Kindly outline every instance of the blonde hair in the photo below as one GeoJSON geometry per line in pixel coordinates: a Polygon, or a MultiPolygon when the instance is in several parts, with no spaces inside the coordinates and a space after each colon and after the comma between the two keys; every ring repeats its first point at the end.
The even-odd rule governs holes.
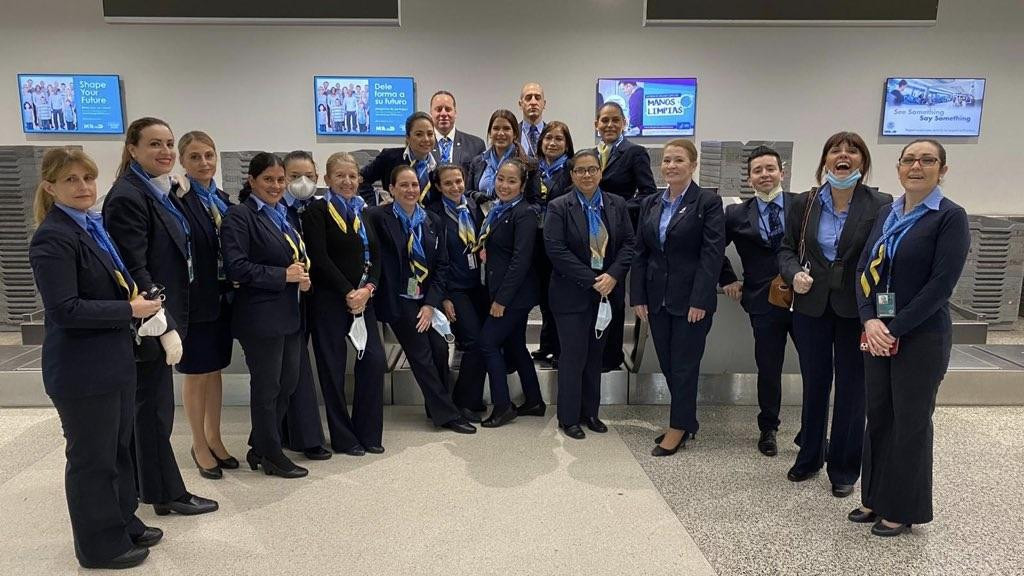
{"type": "Polygon", "coordinates": [[[673,147],[677,147],[682,148],[686,151],[690,161],[692,162],[696,162],[698,158],[698,152],[693,142],[687,139],[683,139],[674,139],[667,142],[664,146],[664,148],[673,147]]]}
{"type": "Polygon", "coordinates": [[[184,134],[179,140],[177,145],[179,157],[183,157],[186,149],[191,143],[198,142],[211,147],[215,152],[217,148],[212,138],[206,133],[202,131],[191,131],[184,134]]]}
{"type": "Polygon", "coordinates": [[[98,168],[94,161],[82,150],[70,147],[61,147],[48,150],[43,157],[39,184],[36,190],[33,209],[36,226],[40,225],[52,209],[54,204],[54,197],[44,189],[46,183],[54,184],[75,165],[85,168],[88,174],[94,178],[98,176],[98,168]]]}
{"type": "Polygon", "coordinates": [[[326,163],[326,175],[329,176],[331,172],[338,164],[345,163],[349,163],[354,166],[358,172],[360,168],[357,161],[353,155],[347,152],[336,152],[329,157],[326,163]]]}

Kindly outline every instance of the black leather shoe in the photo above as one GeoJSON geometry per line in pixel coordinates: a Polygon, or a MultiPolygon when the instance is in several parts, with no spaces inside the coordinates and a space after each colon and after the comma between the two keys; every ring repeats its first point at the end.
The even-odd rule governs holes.
{"type": "Polygon", "coordinates": [[[372,454],[381,454],[385,452],[384,447],[379,445],[370,445],[365,447],[365,452],[372,454]]]}
{"type": "Polygon", "coordinates": [[[773,457],[777,455],[778,449],[777,447],[776,432],[772,430],[765,430],[761,432],[757,447],[762,454],[766,456],[773,457]]]}
{"type": "Polygon", "coordinates": [[[262,458],[254,449],[250,448],[247,453],[245,458],[251,470],[255,471],[259,469],[258,468],[262,460],[262,458]]]}
{"type": "Polygon", "coordinates": [[[912,524],[902,524],[892,527],[886,526],[880,518],[871,528],[871,533],[877,536],[884,537],[893,537],[898,536],[904,533],[908,533],[912,531],[912,524]]]}
{"type": "Polygon", "coordinates": [[[195,515],[213,512],[217,510],[219,506],[217,502],[213,500],[205,498],[186,492],[184,495],[175,500],[166,503],[154,504],[154,510],[157,515],[163,516],[175,512],[182,515],[195,515]]]}
{"type": "Polygon", "coordinates": [[[154,527],[146,527],[143,533],[138,536],[131,537],[132,542],[137,546],[148,547],[155,545],[162,539],[163,533],[161,529],[154,527]]]}
{"type": "Polygon", "coordinates": [[[477,430],[474,426],[464,419],[458,418],[442,425],[443,428],[446,428],[460,434],[475,434],[477,430]]]}
{"type": "Polygon", "coordinates": [[[675,454],[678,450],[686,448],[687,441],[690,435],[684,432],[683,436],[679,443],[674,448],[670,449],[663,448],[659,443],[664,440],[664,435],[661,434],[659,442],[651,451],[651,455],[655,457],[663,457],[675,454]]]}
{"type": "Polygon", "coordinates": [[[332,453],[321,446],[319,446],[303,451],[305,457],[310,460],[327,460],[332,457],[332,453]]]}
{"type": "Polygon", "coordinates": [[[481,419],[480,415],[476,412],[467,408],[460,408],[460,413],[464,419],[472,423],[480,423],[481,419]]]}
{"type": "Polygon", "coordinates": [[[665,434],[658,435],[660,436],[655,437],[654,442],[655,444],[659,444],[664,440],[665,434]]]}
{"type": "Polygon", "coordinates": [[[853,493],[854,489],[854,485],[850,484],[838,484],[832,483],[832,495],[837,498],[844,498],[849,496],[853,493]]]}
{"type": "Polygon", "coordinates": [[[799,471],[792,467],[787,474],[787,479],[792,482],[802,482],[807,480],[817,475],[818,470],[806,472],[799,471]]]}
{"type": "Polygon", "coordinates": [[[109,569],[111,570],[131,568],[139,565],[149,556],[149,548],[139,546],[135,546],[126,552],[112,559],[106,561],[94,562],[79,560],[80,565],[85,568],[94,569],[109,569]]]}
{"type": "Polygon", "coordinates": [[[605,433],[608,431],[608,427],[597,417],[593,417],[591,418],[583,418],[582,420],[591,431],[598,433],[605,433]]]}
{"type": "Polygon", "coordinates": [[[515,409],[518,416],[544,416],[546,412],[546,405],[542,402],[538,402],[533,404],[518,406],[515,409]]]}
{"type": "Polygon", "coordinates": [[[226,459],[220,459],[214,452],[213,456],[217,462],[219,467],[223,469],[238,469],[240,465],[239,461],[234,457],[229,455],[226,459]]]}
{"type": "Polygon", "coordinates": [[[487,428],[496,428],[509,423],[516,419],[517,415],[517,411],[513,405],[509,404],[503,409],[494,409],[489,417],[482,422],[480,426],[487,428]]]}
{"type": "Polygon", "coordinates": [[[338,453],[357,457],[366,455],[366,450],[362,445],[357,443],[347,448],[340,450],[336,450],[338,453]]]}
{"type": "Polygon", "coordinates": [[[282,455],[279,462],[275,462],[265,457],[262,459],[261,464],[265,475],[273,475],[288,479],[300,478],[308,475],[308,469],[297,465],[293,463],[286,457],[282,455]]]}
{"type": "Polygon", "coordinates": [[[199,470],[201,476],[208,479],[219,479],[223,478],[223,473],[218,464],[211,468],[204,468],[199,463],[193,447],[190,451],[191,456],[195,464],[199,470]]]}
{"type": "Polygon", "coordinates": [[[874,511],[866,511],[859,507],[851,511],[848,515],[848,520],[855,523],[872,523],[879,519],[877,515],[874,511]]]}
{"type": "Polygon", "coordinates": [[[563,431],[565,435],[571,438],[579,440],[585,439],[586,435],[582,428],[577,424],[563,427],[563,431]]]}

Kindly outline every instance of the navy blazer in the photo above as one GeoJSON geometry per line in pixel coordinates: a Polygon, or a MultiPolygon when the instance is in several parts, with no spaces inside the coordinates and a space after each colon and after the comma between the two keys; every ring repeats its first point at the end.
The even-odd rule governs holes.
{"type": "MultiPolygon", "coordinates": [[[[310,272],[316,291],[330,291],[342,297],[357,288],[364,271],[364,247],[360,234],[350,226],[343,233],[329,212],[327,198],[312,201],[302,214],[303,234],[311,260],[315,263],[310,272]]],[[[376,286],[380,281],[380,250],[376,234],[364,213],[360,220],[367,234],[370,256],[370,263],[367,282],[376,286]]]]}
{"type": "Polygon", "coordinates": [[[601,271],[596,271],[591,268],[590,236],[587,215],[576,194],[576,189],[572,188],[569,192],[549,202],[544,227],[544,243],[552,268],[549,290],[549,305],[554,314],[586,311],[591,303],[600,299],[600,295],[593,289],[595,277],[606,272],[617,280],[616,286],[609,298],[620,303],[624,301],[625,281],[633,256],[633,230],[624,198],[609,194],[603,195],[604,211],[603,217],[609,238],[601,271]]]}
{"type": "MultiPolygon", "coordinates": [[[[115,181],[104,201],[102,210],[104,225],[116,246],[130,274],[142,293],[156,283],[165,287],[164,307],[169,331],[177,330],[182,340],[186,339],[190,305],[190,284],[188,268],[189,241],[176,218],[154,198],[141,178],[129,169],[115,181]]],[[[162,353],[162,348],[157,338],[142,338],[142,343],[135,352],[138,360],[156,360],[162,353]]],[[[184,210],[173,189],[168,197],[178,209],[184,210]]]]}
{"type": "MultiPolygon", "coordinates": [[[[370,209],[363,213],[373,228],[380,245],[380,284],[374,295],[373,301],[378,320],[384,322],[399,321],[401,308],[400,295],[405,293],[410,266],[407,249],[408,237],[390,204],[370,209]]],[[[444,225],[437,214],[428,210],[423,227],[422,243],[429,273],[421,287],[424,297],[421,302],[436,308],[440,308],[444,297],[448,266],[447,251],[443,243],[444,225]]]]}
{"type": "Polygon", "coordinates": [[[222,249],[228,278],[237,284],[232,313],[232,333],[239,338],[269,338],[294,334],[300,327],[300,317],[298,283],[287,283],[287,269],[294,261],[294,252],[281,231],[268,214],[259,210],[255,199],[251,196],[244,201],[230,208],[221,226],[222,249]]]}
{"type": "Polygon", "coordinates": [[[692,182],[685,192],[679,209],[671,218],[667,229],[665,246],[660,245],[659,228],[662,211],[662,194],[653,194],[643,199],[635,239],[635,250],[631,280],[631,305],[648,305],[649,313],[656,313],[664,307],[671,315],[686,316],[691,306],[713,314],[717,307],[717,281],[720,275],[725,244],[725,225],[721,198],[715,193],[692,182]]]}
{"type": "MultiPolygon", "coordinates": [[[[466,184],[466,193],[480,205],[489,200],[494,200],[494,196],[488,196],[486,192],[480,190],[480,181],[486,169],[486,161],[482,152],[471,161],[466,184]]],[[[536,203],[540,196],[540,178],[533,162],[526,164],[528,168],[523,197],[526,202],[530,204],[536,203]]]]}
{"type": "MultiPolygon", "coordinates": [[[[884,290],[891,269],[895,271],[889,289],[896,294],[896,316],[890,320],[884,320],[892,336],[897,337],[915,333],[951,333],[952,327],[948,303],[963,270],[971,244],[971,238],[967,214],[963,208],[947,198],[943,198],[937,211],[929,211],[915,224],[901,241],[892,266],[884,265],[878,290],[884,290]]],[[[861,322],[876,318],[874,297],[865,297],[860,286],[860,276],[874,255],[870,250],[881,234],[882,227],[891,210],[891,204],[879,208],[874,226],[866,240],[856,272],[858,284],[856,292],[861,322]]]]}
{"type": "MultiPolygon", "coordinates": [[[[765,314],[774,307],[768,300],[771,282],[778,274],[777,251],[772,249],[769,243],[763,239],[760,230],[760,213],[757,198],[750,198],[741,203],[725,206],[726,247],[730,243],[734,243],[743,266],[743,281],[741,305],[748,314],[765,314]]],[[[736,282],[737,278],[727,255],[723,260],[722,273],[718,283],[723,286],[736,282]]],[[[795,194],[788,192],[783,192],[783,212],[780,216],[784,222],[791,208],[795,194]]]]}
{"type": "Polygon", "coordinates": [[[113,261],[85,230],[59,208],[54,206],[31,238],[29,256],[36,284],[45,309],[45,334],[42,350],[42,371],[44,387],[50,397],[75,398],[108,393],[136,386],[136,369],[131,328],[132,314],[127,292],[115,281],[113,261]]]}
{"type": "MultiPolygon", "coordinates": [[[[451,163],[462,166],[468,174],[470,164],[474,158],[482,153],[486,147],[484,141],[480,138],[457,129],[453,128],[455,132],[451,154],[451,163]]],[[[439,163],[441,160],[441,154],[437,143],[436,142],[432,152],[439,163]]]]}
{"type": "Polygon", "coordinates": [[[500,219],[492,224],[490,233],[485,241],[486,258],[485,271],[487,289],[491,300],[506,307],[516,309],[531,308],[539,303],[539,280],[533,263],[534,247],[537,236],[538,219],[536,211],[524,199],[503,214],[500,219]]]}
{"type": "MultiPolygon", "coordinates": [[[[553,175],[550,181],[542,183],[547,190],[542,192],[538,198],[540,205],[546,205],[555,199],[569,192],[573,187],[569,168],[567,163],[564,167],[553,175]]],[[[538,178],[542,180],[539,170],[538,172],[538,178]]]]}
{"type": "Polygon", "coordinates": [[[860,183],[855,189],[848,210],[848,215],[840,236],[837,253],[837,261],[843,262],[842,285],[841,289],[830,289],[829,282],[831,265],[820,248],[817,236],[822,208],[816,188],[793,197],[792,209],[787,210],[786,232],[778,254],[779,270],[787,284],[792,285],[793,277],[802,270],[803,262],[799,262],[799,246],[803,219],[809,197],[813,199],[806,227],[805,258],[810,267],[810,274],[814,281],[808,294],[794,294],[793,310],[812,317],[820,317],[828,304],[838,316],[846,318],[858,318],[858,312],[855,291],[860,279],[855,278],[855,270],[868,235],[875,223],[876,217],[881,206],[892,203],[892,197],[860,183]]]}
{"type": "MultiPolygon", "coordinates": [[[[603,171],[600,187],[604,192],[618,195],[626,199],[631,210],[638,210],[643,198],[650,195],[657,195],[657,190],[650,163],[650,157],[646,147],[630,142],[627,138],[623,138],[622,142],[611,151],[607,165],[603,171]]],[[[593,151],[600,156],[599,150],[595,147],[593,151]]]]}
{"type": "MultiPolygon", "coordinates": [[[[370,207],[377,206],[377,197],[372,184],[379,182],[384,190],[389,190],[391,173],[397,166],[410,164],[404,157],[405,146],[402,147],[388,148],[383,149],[373,161],[359,170],[362,181],[359,187],[358,192],[370,207]]],[[[431,202],[439,192],[434,190],[432,185],[430,192],[424,200],[424,204],[431,202]]]]}
{"type": "MultiPolygon", "coordinates": [[[[192,232],[192,240],[194,279],[190,286],[189,305],[189,323],[209,322],[217,319],[221,312],[221,296],[230,290],[230,282],[217,280],[217,265],[220,243],[218,232],[210,214],[205,205],[193,189],[180,198],[184,213],[189,222],[192,232]]],[[[217,190],[217,194],[226,205],[231,206],[229,198],[223,191],[217,190]]]]}
{"type": "MultiPolygon", "coordinates": [[[[446,296],[452,291],[465,291],[480,286],[480,277],[479,268],[470,270],[464,244],[459,237],[459,222],[448,215],[442,199],[430,204],[427,209],[439,215],[444,224],[445,236],[445,243],[448,255],[449,263],[445,289],[446,296]]],[[[484,217],[483,213],[474,201],[466,195],[466,201],[478,234],[484,217]]]]}

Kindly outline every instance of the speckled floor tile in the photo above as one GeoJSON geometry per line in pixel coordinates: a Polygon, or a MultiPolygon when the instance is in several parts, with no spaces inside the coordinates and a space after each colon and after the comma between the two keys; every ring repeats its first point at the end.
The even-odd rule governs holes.
{"type": "Polygon", "coordinates": [[[710,406],[700,408],[701,431],[687,449],[667,458],[651,458],[652,439],[667,420],[667,407],[617,406],[604,409],[605,420],[617,430],[719,575],[813,575],[822,574],[907,575],[1024,575],[1024,551],[1019,543],[1024,523],[1024,408],[939,408],[935,415],[935,522],[914,529],[914,534],[886,540],[869,535],[869,525],[854,525],[845,519],[847,512],[859,504],[859,484],[853,496],[845,499],[832,498],[826,474],[798,485],[788,481],[785,476],[798,451],[792,440],[799,426],[799,408],[784,408],[779,436],[780,454],[774,458],[763,457],[756,449],[758,434],[755,407],[710,406]]]}

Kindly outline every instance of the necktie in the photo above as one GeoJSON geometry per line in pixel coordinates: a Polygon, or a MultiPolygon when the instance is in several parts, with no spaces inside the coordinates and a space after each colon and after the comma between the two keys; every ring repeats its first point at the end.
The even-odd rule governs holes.
{"type": "Polygon", "coordinates": [[[98,215],[94,217],[92,216],[86,218],[87,226],[87,230],[96,243],[109,255],[114,265],[114,275],[117,282],[127,293],[130,300],[138,295],[138,289],[110,238],[100,223],[100,219],[98,215]]]}
{"type": "Polygon", "coordinates": [[[602,199],[600,192],[596,192],[589,203],[582,195],[577,195],[587,217],[591,258],[591,268],[597,270],[603,269],[604,258],[609,238],[606,227],[601,217],[602,199]]]}
{"type": "Polygon", "coordinates": [[[783,235],[783,230],[780,215],[781,208],[775,202],[768,204],[769,213],[768,218],[768,236],[770,245],[773,250],[777,249],[781,243],[783,235]]]}
{"type": "Polygon", "coordinates": [[[443,163],[451,163],[452,140],[446,136],[441,139],[439,146],[439,148],[441,155],[441,159],[443,163]]]}
{"type": "Polygon", "coordinates": [[[538,155],[537,147],[538,143],[539,132],[536,125],[531,125],[528,134],[530,146],[530,151],[531,155],[536,156],[538,155]]]}
{"type": "Polygon", "coordinates": [[[611,147],[604,143],[599,146],[599,151],[602,171],[607,167],[610,154],[611,147]]]}

